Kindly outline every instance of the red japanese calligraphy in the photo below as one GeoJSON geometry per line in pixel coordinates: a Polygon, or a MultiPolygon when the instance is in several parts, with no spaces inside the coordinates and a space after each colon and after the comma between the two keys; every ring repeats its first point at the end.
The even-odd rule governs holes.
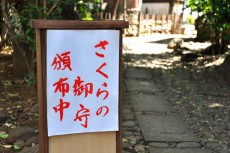
{"type": "Polygon", "coordinates": [[[75,82],[73,86],[74,90],[73,89],[74,93],[74,96],[78,95],[78,96],[82,94],[84,91],[85,95],[85,99],[88,95],[88,94],[92,94],[93,92],[93,84],[91,83],[82,84],[85,82],[82,80],[81,79],[78,75],[77,79],[75,79],[75,82]]]}
{"type": "Polygon", "coordinates": [[[82,121],[84,117],[85,120],[83,124],[80,124],[85,128],[89,127],[88,126],[88,116],[90,116],[90,113],[89,115],[90,110],[84,107],[84,105],[80,104],[81,109],[78,111],[77,110],[76,116],[74,120],[75,121],[80,120],[78,121],[82,121]]]}
{"type": "Polygon", "coordinates": [[[56,87],[54,91],[56,93],[58,91],[62,93],[62,97],[64,97],[67,92],[68,94],[69,90],[69,84],[64,82],[69,79],[67,78],[60,78],[58,82],[54,83],[53,86],[57,86],[56,87]]]}
{"type": "Polygon", "coordinates": [[[105,62],[95,71],[100,74],[107,79],[108,79],[108,75],[101,70],[101,69],[107,65],[105,62]]]}
{"type": "Polygon", "coordinates": [[[60,112],[60,121],[62,121],[64,114],[64,109],[65,109],[69,108],[70,104],[69,102],[63,102],[62,98],[61,100],[60,98],[60,104],[55,107],[53,107],[53,108],[56,114],[59,110],[60,112]]]}
{"type": "Polygon", "coordinates": [[[96,115],[99,116],[103,111],[104,108],[105,110],[105,112],[103,116],[104,117],[108,114],[109,110],[110,109],[106,106],[103,106],[101,107],[97,110],[96,115]]]}
{"type": "Polygon", "coordinates": [[[95,54],[99,57],[104,58],[105,57],[104,54],[103,54],[96,52],[95,54]]]}
{"type": "Polygon", "coordinates": [[[109,42],[105,40],[104,41],[100,41],[100,43],[94,46],[96,48],[101,47],[101,49],[105,50],[106,49],[105,46],[109,44],[109,42]]]}
{"type": "MultiPolygon", "coordinates": [[[[96,94],[97,98],[98,97],[102,94],[105,94],[103,100],[104,100],[109,96],[109,92],[106,90],[101,90],[101,88],[99,88],[96,94]]],[[[103,85],[102,83],[102,86],[107,87],[107,83],[105,81],[103,85]]]]}
{"type": "Polygon", "coordinates": [[[61,70],[59,69],[63,70],[67,68],[71,71],[72,71],[71,64],[70,56],[68,55],[72,52],[68,51],[61,54],[62,55],[56,54],[56,57],[55,57],[51,66],[54,66],[54,70],[61,70]]]}

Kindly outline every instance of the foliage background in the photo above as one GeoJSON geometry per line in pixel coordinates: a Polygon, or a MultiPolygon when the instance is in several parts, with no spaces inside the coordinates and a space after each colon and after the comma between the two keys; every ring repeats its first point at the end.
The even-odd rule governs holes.
{"type": "MultiPolygon", "coordinates": [[[[209,31],[205,31],[211,33],[211,41],[214,45],[218,46],[214,49],[217,50],[218,47],[218,51],[220,53],[221,53],[225,52],[227,47],[227,42],[228,42],[230,38],[227,32],[230,27],[230,1],[228,0],[188,0],[187,3],[187,7],[190,7],[192,11],[195,11],[199,13],[198,21],[202,21],[197,24],[202,24],[202,23],[208,26],[209,31]]],[[[199,25],[197,26],[201,26],[203,25],[199,25]]]]}

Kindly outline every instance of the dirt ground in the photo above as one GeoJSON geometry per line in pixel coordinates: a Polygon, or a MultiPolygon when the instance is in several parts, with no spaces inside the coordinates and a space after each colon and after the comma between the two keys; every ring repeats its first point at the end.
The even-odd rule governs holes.
{"type": "Polygon", "coordinates": [[[131,53],[125,54],[124,59],[125,63],[129,66],[136,67],[143,67],[152,69],[153,73],[153,81],[156,82],[161,90],[166,93],[167,99],[176,111],[181,114],[201,139],[203,147],[215,150],[219,153],[229,153],[230,151],[230,85],[226,78],[223,77],[223,71],[227,73],[225,70],[220,71],[220,65],[224,59],[224,55],[218,56],[207,55],[194,58],[188,61],[181,61],[183,56],[174,51],[175,52],[167,52],[159,54],[133,54],[131,53]]]}
{"type": "MultiPolygon", "coordinates": [[[[10,58],[1,57],[0,60],[0,136],[4,132],[8,133],[9,130],[18,127],[30,127],[34,129],[34,130],[38,130],[38,122],[37,101],[37,92],[35,86],[27,86],[27,83],[25,79],[18,79],[14,77],[12,72],[13,70],[12,59],[10,58]]],[[[19,151],[22,149],[13,149],[14,142],[10,142],[6,139],[0,138],[0,152],[10,153],[19,151]]]]}

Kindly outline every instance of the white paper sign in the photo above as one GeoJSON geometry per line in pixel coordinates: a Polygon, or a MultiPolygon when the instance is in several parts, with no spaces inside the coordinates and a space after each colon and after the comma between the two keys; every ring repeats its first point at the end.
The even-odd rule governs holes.
{"type": "Polygon", "coordinates": [[[77,133],[111,131],[118,131],[118,116],[119,70],[119,30],[47,30],[47,108],[48,130],[48,136],[61,135],[77,133]]]}

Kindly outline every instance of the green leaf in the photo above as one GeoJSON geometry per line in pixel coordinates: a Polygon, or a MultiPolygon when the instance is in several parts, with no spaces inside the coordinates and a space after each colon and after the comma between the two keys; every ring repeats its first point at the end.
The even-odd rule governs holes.
{"type": "Polygon", "coordinates": [[[17,144],[14,144],[13,146],[15,150],[18,150],[22,147],[17,144]]]}
{"type": "Polygon", "coordinates": [[[136,140],[132,140],[129,142],[131,145],[135,145],[136,144],[136,140]]]}
{"type": "Polygon", "coordinates": [[[8,149],[12,147],[12,145],[3,145],[4,148],[8,149]]]}
{"type": "Polygon", "coordinates": [[[199,111],[200,111],[204,108],[202,106],[198,106],[197,109],[199,111]]]}
{"type": "Polygon", "coordinates": [[[0,102],[5,102],[7,100],[5,99],[0,99],[0,102]]]}
{"type": "Polygon", "coordinates": [[[10,136],[6,133],[2,134],[1,133],[0,137],[4,139],[6,139],[10,136]]]}
{"type": "Polygon", "coordinates": [[[13,94],[15,93],[9,93],[8,91],[8,96],[12,97],[16,97],[20,94],[18,93],[13,94]]]}

